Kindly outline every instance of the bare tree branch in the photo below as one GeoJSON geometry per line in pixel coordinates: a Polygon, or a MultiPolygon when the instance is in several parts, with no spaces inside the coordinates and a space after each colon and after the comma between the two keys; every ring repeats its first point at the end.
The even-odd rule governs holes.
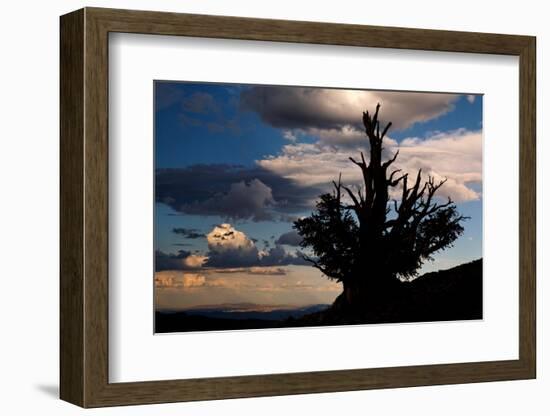
{"type": "Polygon", "coordinates": [[[385,169],[391,165],[397,158],[397,157],[399,154],[399,150],[397,150],[395,154],[392,158],[387,161],[382,165],[384,169],[385,169]]]}
{"type": "Polygon", "coordinates": [[[384,138],[387,133],[389,129],[392,125],[392,122],[389,122],[386,126],[382,133],[381,138],[382,139],[384,138]]]}
{"type": "Polygon", "coordinates": [[[361,208],[361,205],[358,199],[357,198],[349,188],[345,186],[342,186],[344,189],[348,194],[352,200],[356,208],[359,209],[361,208]]]}

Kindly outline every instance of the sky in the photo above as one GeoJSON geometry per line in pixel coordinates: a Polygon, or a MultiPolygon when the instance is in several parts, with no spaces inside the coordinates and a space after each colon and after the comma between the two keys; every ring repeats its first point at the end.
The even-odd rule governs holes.
{"type": "Polygon", "coordinates": [[[436,254],[434,262],[427,262],[419,272],[445,269],[482,257],[482,95],[333,89],[326,88],[156,81],[154,85],[155,103],[155,301],[157,310],[182,310],[204,306],[265,308],[330,304],[341,291],[340,284],[330,281],[301,258],[298,236],[292,228],[293,221],[311,213],[319,195],[331,190],[331,182],[341,174],[343,184],[361,185],[361,172],[349,159],[368,149],[368,142],[361,124],[362,111],[373,111],[379,102],[381,125],[391,121],[392,126],[384,140],[383,157],[390,158],[399,149],[399,155],[393,166],[413,175],[421,168],[425,179],[430,175],[447,181],[437,194],[444,198],[451,197],[462,215],[470,217],[464,224],[465,231],[453,247],[436,254]]]}

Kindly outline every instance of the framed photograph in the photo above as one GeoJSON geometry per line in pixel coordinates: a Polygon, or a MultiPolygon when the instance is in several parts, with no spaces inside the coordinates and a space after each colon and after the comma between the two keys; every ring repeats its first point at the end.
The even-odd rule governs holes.
{"type": "Polygon", "coordinates": [[[61,16],[61,381],[60,398],[83,407],[92,407],[524,379],[536,377],[535,290],[535,37],[90,8],[61,16]]]}

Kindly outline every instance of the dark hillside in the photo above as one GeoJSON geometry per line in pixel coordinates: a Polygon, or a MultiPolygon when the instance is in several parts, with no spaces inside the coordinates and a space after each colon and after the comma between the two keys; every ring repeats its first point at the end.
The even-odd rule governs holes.
{"type": "Polygon", "coordinates": [[[482,319],[482,259],[463,264],[450,269],[427,273],[410,282],[404,282],[398,286],[392,297],[374,305],[366,305],[360,310],[345,310],[338,307],[336,303],[328,310],[307,315],[298,320],[293,321],[293,325],[302,326],[383,323],[439,321],[482,319]]]}

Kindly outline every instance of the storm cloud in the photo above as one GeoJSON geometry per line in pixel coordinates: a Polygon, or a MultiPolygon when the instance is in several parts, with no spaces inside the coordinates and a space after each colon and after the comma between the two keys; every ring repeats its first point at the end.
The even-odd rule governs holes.
{"type": "Polygon", "coordinates": [[[259,221],[272,219],[285,220],[289,214],[301,212],[310,209],[315,199],[323,192],[323,188],[312,186],[305,187],[290,179],[258,166],[247,167],[224,164],[214,164],[210,165],[195,165],[184,168],[160,169],[156,171],[156,201],[167,205],[179,213],[218,216],[230,220],[246,220],[259,221]]]}
{"type": "Polygon", "coordinates": [[[366,109],[372,109],[379,102],[384,104],[383,120],[391,120],[395,128],[402,129],[409,127],[415,123],[422,122],[438,117],[454,109],[453,103],[461,96],[454,94],[399,92],[352,90],[319,88],[306,88],[279,86],[256,86],[241,92],[241,108],[256,112],[263,121],[277,128],[292,129],[335,129],[340,130],[347,126],[361,130],[361,114],[366,109]]]}
{"type": "Polygon", "coordinates": [[[275,216],[269,211],[275,202],[273,198],[271,188],[266,185],[258,179],[254,178],[248,182],[242,181],[231,184],[228,191],[224,193],[220,192],[203,201],[196,201],[186,206],[185,212],[190,214],[205,215],[211,214],[218,215],[230,220],[249,219],[253,221],[272,220],[275,216]]]}
{"type": "Polygon", "coordinates": [[[276,244],[283,245],[295,246],[299,246],[302,240],[301,236],[299,235],[297,231],[293,230],[283,234],[276,240],[276,244]]]}

